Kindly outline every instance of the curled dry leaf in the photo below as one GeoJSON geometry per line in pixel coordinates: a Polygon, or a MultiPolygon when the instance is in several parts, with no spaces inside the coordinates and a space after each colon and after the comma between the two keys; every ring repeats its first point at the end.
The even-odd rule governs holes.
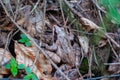
{"type": "Polygon", "coordinates": [[[87,37],[83,36],[78,36],[79,42],[85,54],[86,55],[87,55],[89,48],[89,41],[87,37]]]}
{"type": "Polygon", "coordinates": [[[85,30],[87,30],[89,33],[89,31],[93,31],[101,28],[98,26],[90,20],[86,18],[82,17],[81,20],[82,20],[82,24],[85,30]]]}
{"type": "Polygon", "coordinates": [[[51,80],[51,77],[49,75],[45,75],[44,72],[48,72],[46,73],[50,74],[52,70],[52,67],[49,61],[44,58],[43,54],[39,54],[37,56],[37,53],[39,53],[38,49],[37,48],[33,46],[29,47],[25,47],[25,46],[16,42],[15,45],[16,61],[17,59],[18,64],[24,64],[26,68],[27,66],[28,68],[28,66],[32,68],[32,71],[36,74],[39,79],[50,80],[51,80]],[[35,60],[36,58],[37,59],[36,62],[35,60]],[[34,65],[34,60],[35,61],[35,63],[34,65]]]}

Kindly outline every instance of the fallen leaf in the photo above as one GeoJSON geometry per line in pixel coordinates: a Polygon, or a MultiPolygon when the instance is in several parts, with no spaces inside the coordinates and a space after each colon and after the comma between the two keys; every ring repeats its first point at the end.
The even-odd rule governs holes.
{"type": "Polygon", "coordinates": [[[89,45],[89,41],[87,37],[83,36],[78,36],[79,42],[86,56],[87,52],[88,54],[89,45]]]}
{"type": "Polygon", "coordinates": [[[45,75],[44,72],[48,72],[46,73],[50,74],[52,70],[52,67],[49,61],[44,58],[43,54],[39,54],[39,50],[35,47],[34,46],[28,47],[25,46],[16,42],[15,43],[15,47],[16,59],[19,65],[20,64],[24,64],[25,67],[30,67],[35,74],[36,74],[39,79],[50,80],[51,80],[51,77],[49,75],[45,75]],[[36,61],[34,65],[34,62],[36,58],[38,59],[36,61]],[[37,57],[35,56],[37,55],[37,57]],[[38,53],[38,56],[37,54],[38,53]]]}
{"type": "Polygon", "coordinates": [[[7,63],[8,63],[12,56],[8,51],[2,48],[0,48],[0,64],[3,65],[7,63]]]}
{"type": "Polygon", "coordinates": [[[0,75],[9,74],[9,70],[4,67],[3,65],[0,69],[0,75]]]}
{"type": "MultiPolygon", "coordinates": [[[[12,55],[6,50],[2,48],[0,48],[0,65],[3,65],[9,62],[9,61],[12,57],[12,55]]],[[[0,69],[0,74],[2,78],[2,75],[7,74],[9,74],[9,70],[8,70],[4,67],[2,66],[0,69]]]]}
{"type": "Polygon", "coordinates": [[[101,28],[98,26],[90,20],[86,18],[82,17],[81,20],[82,20],[82,24],[85,30],[89,31],[87,32],[93,31],[101,28]]]}

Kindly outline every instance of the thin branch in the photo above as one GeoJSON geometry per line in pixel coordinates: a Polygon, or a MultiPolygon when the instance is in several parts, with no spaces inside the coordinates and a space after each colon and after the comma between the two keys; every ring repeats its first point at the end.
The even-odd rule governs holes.
{"type": "Polygon", "coordinates": [[[31,11],[30,10],[30,14],[35,10],[40,2],[40,0],[38,0],[31,11]]]}
{"type": "Polygon", "coordinates": [[[54,67],[54,68],[58,70],[61,74],[62,75],[67,79],[65,80],[70,80],[58,67],[50,58],[45,52],[34,40],[30,35],[26,33],[24,29],[15,22],[14,20],[9,14],[4,5],[2,1],[0,0],[0,2],[5,12],[10,19],[16,26],[20,31],[26,35],[37,48],[41,51],[44,55],[51,63],[54,67]]]}
{"type": "Polygon", "coordinates": [[[96,0],[92,0],[92,1],[98,9],[104,13],[106,13],[106,11],[104,10],[98,5],[96,0]]]}
{"type": "Polygon", "coordinates": [[[107,34],[104,34],[112,43],[116,45],[116,47],[120,48],[120,45],[114,40],[107,34]]]}
{"type": "Polygon", "coordinates": [[[73,8],[71,6],[67,0],[64,0],[65,4],[69,7],[72,12],[80,18],[82,17],[81,13],[80,13],[73,8]]]}
{"type": "Polygon", "coordinates": [[[119,57],[113,47],[109,39],[108,38],[108,42],[113,52],[117,59],[119,57]]]}

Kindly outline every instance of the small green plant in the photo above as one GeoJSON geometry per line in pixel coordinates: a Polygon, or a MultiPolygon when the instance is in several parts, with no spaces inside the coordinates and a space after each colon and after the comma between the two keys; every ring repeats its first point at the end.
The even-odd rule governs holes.
{"type": "Polygon", "coordinates": [[[24,80],[30,80],[30,79],[34,80],[38,80],[37,76],[33,73],[29,67],[28,66],[25,70],[27,75],[25,77],[24,75],[24,80]]]}
{"type": "Polygon", "coordinates": [[[26,74],[28,74],[24,76],[24,80],[30,80],[30,79],[34,80],[38,80],[37,76],[35,75],[29,67],[25,68],[23,64],[17,64],[16,60],[13,58],[11,58],[9,62],[4,65],[6,69],[9,69],[14,77],[18,74],[18,70],[20,70],[24,69],[26,74]]]}
{"type": "Polygon", "coordinates": [[[22,34],[20,35],[21,39],[17,41],[26,45],[24,46],[30,47],[28,46],[32,46],[31,45],[29,38],[24,34],[22,34]]]}
{"type": "Polygon", "coordinates": [[[13,58],[11,58],[9,63],[8,63],[4,65],[6,69],[9,69],[14,77],[18,74],[18,69],[24,69],[24,65],[22,64],[17,64],[16,60],[13,58]]]}

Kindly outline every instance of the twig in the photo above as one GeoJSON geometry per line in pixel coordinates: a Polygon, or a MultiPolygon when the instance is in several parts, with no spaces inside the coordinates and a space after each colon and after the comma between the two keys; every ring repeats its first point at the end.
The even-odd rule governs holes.
{"type": "Polygon", "coordinates": [[[8,34],[7,38],[4,50],[2,58],[0,61],[0,68],[3,64],[2,63],[3,60],[4,62],[4,57],[6,53],[7,47],[9,42],[9,38],[13,31],[12,31],[8,34]]]}
{"type": "Polygon", "coordinates": [[[106,33],[107,34],[104,34],[107,38],[119,48],[120,48],[120,45],[114,40],[106,33]]]}
{"type": "Polygon", "coordinates": [[[43,33],[45,28],[44,29],[45,26],[45,22],[46,10],[47,4],[47,0],[44,0],[44,4],[43,17],[43,21],[42,19],[43,27],[42,25],[43,29],[43,33]]]}
{"type": "Polygon", "coordinates": [[[104,63],[104,65],[120,65],[120,63],[104,63]]]}
{"type": "Polygon", "coordinates": [[[90,47],[90,53],[88,61],[89,66],[88,64],[89,68],[88,74],[89,72],[90,75],[90,79],[92,76],[92,69],[91,71],[92,63],[92,52],[90,47]]]}
{"type": "Polygon", "coordinates": [[[26,33],[24,29],[17,24],[9,14],[4,5],[2,1],[0,0],[0,2],[5,12],[10,19],[16,26],[20,31],[26,35],[37,48],[41,51],[44,55],[51,63],[54,67],[54,68],[58,70],[61,74],[62,75],[68,80],[70,80],[58,67],[49,57],[45,52],[34,40],[30,35],[26,33]]]}
{"type": "Polygon", "coordinates": [[[67,0],[64,0],[64,1],[68,7],[69,7],[72,12],[80,18],[82,17],[81,13],[77,12],[74,8],[73,9],[67,0]]]}
{"type": "Polygon", "coordinates": [[[31,11],[30,10],[30,14],[35,10],[40,2],[40,0],[38,0],[31,11]]]}
{"type": "Polygon", "coordinates": [[[108,42],[113,52],[116,57],[117,59],[118,57],[118,56],[111,43],[109,39],[108,38],[108,42]]]}
{"type": "Polygon", "coordinates": [[[95,4],[96,8],[97,6],[99,16],[103,27],[104,27],[104,31],[106,32],[106,28],[104,23],[103,20],[101,13],[101,9],[102,10],[99,6],[96,0],[92,0],[93,4],[95,4]]]}
{"type": "Polygon", "coordinates": [[[98,5],[96,0],[92,0],[92,1],[99,10],[105,13],[107,12],[104,10],[98,5]]]}

